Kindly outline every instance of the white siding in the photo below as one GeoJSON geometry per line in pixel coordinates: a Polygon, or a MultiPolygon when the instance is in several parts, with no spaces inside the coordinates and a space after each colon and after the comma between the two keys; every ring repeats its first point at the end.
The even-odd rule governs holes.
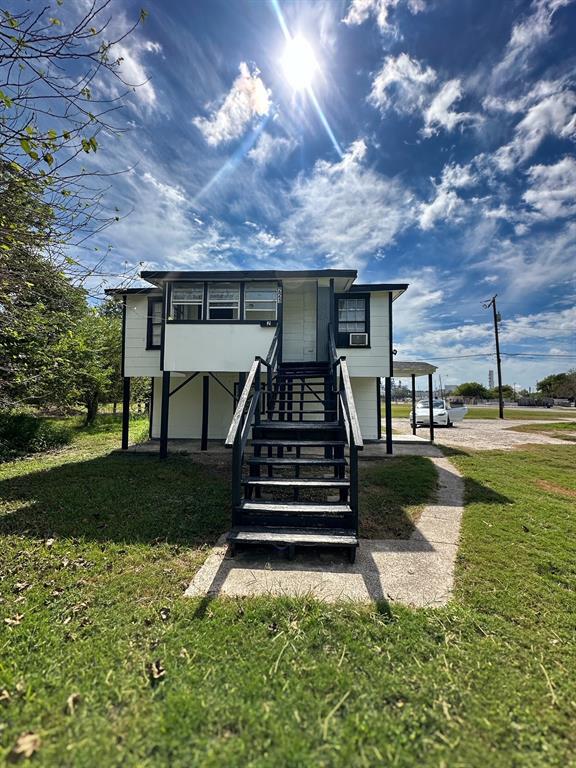
{"type": "Polygon", "coordinates": [[[295,283],[288,281],[284,283],[283,300],[283,360],[287,362],[316,361],[316,308],[317,288],[316,281],[309,280],[295,283]]]}
{"type": "Polygon", "coordinates": [[[148,295],[127,295],[126,300],[125,358],[125,375],[129,377],[142,376],[150,377],[160,375],[160,350],[146,350],[148,295]]]}
{"type": "Polygon", "coordinates": [[[363,439],[377,439],[378,435],[377,431],[379,414],[377,414],[377,378],[363,378],[351,377],[351,382],[354,399],[363,439]]]}
{"type": "Polygon", "coordinates": [[[390,331],[389,326],[388,291],[378,293],[371,293],[370,304],[370,319],[369,348],[338,348],[338,354],[346,356],[351,377],[384,377],[390,375],[390,331]]]}
{"type": "MultiPolygon", "coordinates": [[[[169,403],[169,439],[197,439],[201,438],[202,416],[203,373],[202,372],[171,397],[169,403]]],[[[209,426],[208,435],[209,439],[225,439],[233,416],[233,398],[210,376],[209,389],[209,426]]],[[[157,377],[154,381],[154,401],[152,419],[152,438],[160,438],[161,399],[162,395],[162,379],[157,377]]],[[[234,382],[238,380],[238,376],[224,372],[214,374],[233,393],[234,382]]],[[[183,382],[183,378],[171,377],[171,390],[183,382]]]]}
{"type": "Polygon", "coordinates": [[[164,369],[174,371],[196,371],[200,369],[207,371],[228,371],[232,372],[249,371],[256,354],[265,357],[271,344],[276,329],[272,327],[262,327],[257,324],[231,323],[221,324],[167,324],[165,334],[165,346],[164,369]]]}

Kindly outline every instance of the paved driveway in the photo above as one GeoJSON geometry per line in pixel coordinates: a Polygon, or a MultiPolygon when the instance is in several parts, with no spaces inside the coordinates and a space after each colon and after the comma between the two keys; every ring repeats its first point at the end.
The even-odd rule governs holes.
{"type": "MultiPolygon", "coordinates": [[[[540,421],[536,420],[526,420],[470,419],[466,418],[451,428],[435,427],[435,442],[440,445],[486,450],[502,449],[510,450],[520,445],[531,444],[570,444],[564,441],[542,434],[511,431],[510,427],[528,424],[535,425],[543,423],[550,423],[553,419],[540,421]]],[[[408,419],[393,419],[393,427],[400,432],[410,432],[408,419]]],[[[425,427],[417,431],[423,437],[428,438],[428,431],[425,427]]],[[[576,420],[573,427],[576,434],[576,420]]]]}

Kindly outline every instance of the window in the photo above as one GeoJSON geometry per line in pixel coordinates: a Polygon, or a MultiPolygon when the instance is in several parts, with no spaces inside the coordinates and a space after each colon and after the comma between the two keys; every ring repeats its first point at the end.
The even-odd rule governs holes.
{"type": "Polygon", "coordinates": [[[148,303],[147,328],[147,349],[160,349],[161,344],[162,322],[162,307],[163,303],[161,298],[149,298],[148,303]]]}
{"type": "Polygon", "coordinates": [[[349,347],[349,337],[351,333],[369,333],[369,293],[361,296],[357,295],[336,296],[336,345],[339,347],[349,347]]]}
{"type": "Polygon", "coordinates": [[[240,285],[237,283],[229,283],[219,282],[219,283],[208,283],[208,319],[213,320],[238,320],[240,313],[240,285]]]}
{"type": "Polygon", "coordinates": [[[273,320],[277,320],[277,297],[278,289],[276,285],[272,283],[247,283],[245,288],[244,311],[244,319],[260,321],[273,320]]]}
{"type": "Polygon", "coordinates": [[[203,296],[204,292],[203,283],[175,283],[172,290],[172,306],[171,319],[178,321],[190,321],[203,319],[203,296]]]}

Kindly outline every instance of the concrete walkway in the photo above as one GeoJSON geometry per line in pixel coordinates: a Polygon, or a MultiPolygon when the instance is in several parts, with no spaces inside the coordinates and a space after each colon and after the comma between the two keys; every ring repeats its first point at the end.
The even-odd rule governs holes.
{"type": "Polygon", "coordinates": [[[409,539],[361,540],[355,564],[349,564],[341,551],[317,550],[299,551],[291,562],[281,554],[268,550],[248,550],[237,554],[235,558],[226,557],[227,548],[222,537],[194,578],[184,594],[191,597],[279,595],[296,596],[312,596],[323,601],[396,601],[418,607],[443,605],[450,599],[463,506],[463,478],[447,458],[431,457],[439,476],[437,500],[425,508],[409,539]]]}

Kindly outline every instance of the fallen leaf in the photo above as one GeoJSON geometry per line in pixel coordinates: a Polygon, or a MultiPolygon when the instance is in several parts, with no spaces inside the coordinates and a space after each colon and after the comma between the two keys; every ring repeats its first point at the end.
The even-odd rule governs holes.
{"type": "Polygon", "coordinates": [[[82,699],[81,695],[78,693],[73,693],[67,698],[66,707],[66,711],[68,715],[73,715],[75,710],[77,706],[81,703],[82,699]]]}
{"type": "Polygon", "coordinates": [[[24,759],[30,758],[40,747],[41,743],[40,737],[32,732],[20,734],[16,742],[16,743],[8,755],[8,760],[14,763],[24,759]]]}
{"type": "Polygon", "coordinates": [[[55,541],[55,539],[53,538],[49,538],[45,540],[45,546],[48,548],[52,547],[55,541]]]}
{"type": "Polygon", "coordinates": [[[19,625],[24,617],[23,614],[17,614],[13,617],[6,617],[4,620],[5,623],[10,626],[19,625]]]}
{"type": "Polygon", "coordinates": [[[167,621],[169,619],[170,615],[170,609],[165,607],[166,608],[161,608],[159,613],[161,618],[163,621],[167,621]]]}
{"type": "Polygon", "coordinates": [[[6,703],[10,701],[11,697],[9,691],[6,689],[2,689],[0,692],[0,702],[2,702],[6,703]]]}
{"type": "Polygon", "coordinates": [[[156,660],[148,665],[147,669],[150,679],[153,684],[163,679],[166,675],[166,671],[162,664],[161,660],[156,660]]]}
{"type": "Polygon", "coordinates": [[[29,582],[24,581],[22,582],[16,582],[14,585],[14,591],[16,592],[20,592],[25,590],[29,588],[30,586],[29,582]]]}

